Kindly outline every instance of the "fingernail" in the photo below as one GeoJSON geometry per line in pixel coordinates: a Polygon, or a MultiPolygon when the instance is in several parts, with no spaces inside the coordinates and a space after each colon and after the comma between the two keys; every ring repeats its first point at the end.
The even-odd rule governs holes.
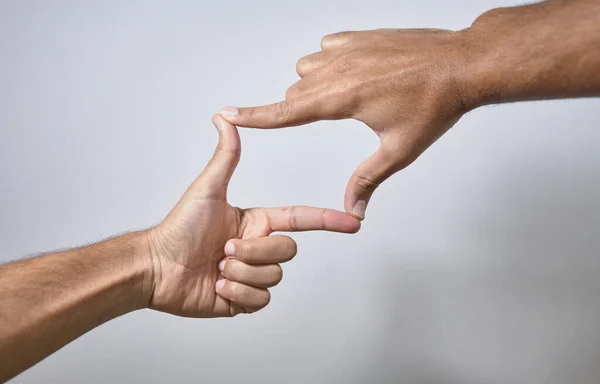
{"type": "Polygon", "coordinates": [[[361,218],[362,219],[364,219],[366,210],[366,201],[364,200],[358,200],[355,204],[352,211],[354,215],[361,218]]]}
{"type": "Polygon", "coordinates": [[[228,106],[228,107],[223,108],[222,112],[221,110],[221,115],[227,118],[233,118],[238,115],[238,111],[239,112],[237,108],[228,106]]]}
{"type": "Polygon", "coordinates": [[[217,130],[218,132],[220,129],[220,124],[217,119],[217,122],[213,122],[213,124],[217,130]]]}
{"type": "Polygon", "coordinates": [[[223,258],[225,259],[222,259],[218,265],[218,269],[222,272],[224,271],[225,265],[227,263],[228,259],[227,258],[223,258]]]}
{"type": "Polygon", "coordinates": [[[234,254],[235,248],[233,243],[229,242],[225,244],[225,254],[228,256],[234,256],[234,254]]]}
{"type": "Polygon", "coordinates": [[[216,289],[220,289],[223,288],[223,287],[225,283],[225,279],[221,279],[216,282],[216,289]]]}

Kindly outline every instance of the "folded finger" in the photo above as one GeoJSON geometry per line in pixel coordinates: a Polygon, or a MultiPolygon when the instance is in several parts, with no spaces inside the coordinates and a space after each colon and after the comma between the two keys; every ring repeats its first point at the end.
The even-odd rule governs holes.
{"type": "Polygon", "coordinates": [[[258,288],[225,279],[222,279],[217,281],[215,288],[217,294],[223,298],[243,308],[245,313],[251,313],[259,310],[267,306],[270,301],[270,292],[266,289],[258,288]]]}
{"type": "Polygon", "coordinates": [[[268,288],[277,285],[281,280],[283,276],[283,272],[281,266],[277,264],[250,265],[233,258],[224,258],[219,264],[219,269],[224,277],[230,281],[236,282],[259,288],[268,288]]]}
{"type": "Polygon", "coordinates": [[[232,239],[227,242],[225,246],[225,254],[230,257],[233,257],[247,264],[271,264],[282,263],[290,260],[297,254],[297,246],[295,241],[288,236],[280,235],[246,239],[232,239]]]}

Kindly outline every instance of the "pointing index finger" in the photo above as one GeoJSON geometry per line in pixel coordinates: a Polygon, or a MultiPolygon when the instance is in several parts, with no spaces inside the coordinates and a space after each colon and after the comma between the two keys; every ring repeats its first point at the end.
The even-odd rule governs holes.
{"type": "Polygon", "coordinates": [[[226,107],[221,111],[221,115],[230,122],[236,125],[253,128],[281,128],[302,125],[328,118],[328,114],[323,103],[321,103],[320,98],[311,95],[311,97],[305,97],[289,101],[285,100],[272,104],[263,106],[239,108],[235,107],[226,107]]]}
{"type": "Polygon", "coordinates": [[[270,208],[265,208],[264,210],[268,217],[272,231],[295,232],[300,231],[323,230],[344,233],[356,233],[361,227],[360,221],[347,213],[329,209],[301,206],[290,206],[292,207],[270,208]]]}

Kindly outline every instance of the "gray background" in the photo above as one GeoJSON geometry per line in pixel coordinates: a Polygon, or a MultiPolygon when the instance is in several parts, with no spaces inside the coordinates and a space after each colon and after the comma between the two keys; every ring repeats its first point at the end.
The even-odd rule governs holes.
{"type": "MultiPolygon", "coordinates": [[[[591,383],[600,381],[600,243],[598,99],[528,103],[484,108],[468,115],[413,165],[384,184],[376,194],[361,232],[354,236],[320,233],[298,234],[299,256],[285,268],[285,277],[268,308],[252,316],[218,320],[183,319],[149,311],[134,313],[99,327],[17,378],[14,383],[102,383],[106,382],[267,383],[591,383]]],[[[4,1],[0,2],[0,260],[8,260],[41,251],[80,245],[126,230],[151,226],[162,218],[209,159],[218,138],[209,118],[223,106],[276,102],[296,79],[295,61],[318,48],[321,36],[339,30],[419,27],[462,28],[487,9],[516,1],[471,0],[460,3],[440,0],[300,1],[4,1]]],[[[230,189],[230,202],[243,207],[301,204],[341,208],[345,184],[354,167],[377,147],[376,135],[356,121],[320,123],[285,131],[242,131],[243,158],[230,189]]]]}

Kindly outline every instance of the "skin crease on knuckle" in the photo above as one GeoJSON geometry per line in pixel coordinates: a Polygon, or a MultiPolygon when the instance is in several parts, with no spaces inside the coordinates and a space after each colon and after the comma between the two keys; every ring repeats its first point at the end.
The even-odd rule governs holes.
{"type": "Polygon", "coordinates": [[[353,70],[356,66],[358,60],[357,60],[349,55],[351,54],[347,54],[334,61],[330,67],[330,69],[334,74],[341,75],[345,74],[353,70]]]}
{"type": "Polygon", "coordinates": [[[251,288],[251,287],[239,284],[238,283],[232,300],[243,307],[247,313],[251,313],[259,310],[265,307],[269,304],[270,300],[270,292],[266,289],[251,288]]]}
{"type": "Polygon", "coordinates": [[[368,192],[368,194],[372,194],[378,187],[379,185],[380,184],[364,176],[357,175],[356,178],[356,185],[362,190],[368,192]]]}
{"type": "Polygon", "coordinates": [[[254,249],[251,243],[247,242],[242,242],[238,245],[239,249],[236,253],[235,257],[241,261],[247,263],[253,262],[252,261],[254,253],[254,249]]]}
{"type": "Polygon", "coordinates": [[[224,276],[228,279],[235,281],[245,281],[247,278],[245,271],[244,266],[241,261],[238,261],[234,259],[230,259],[225,265],[224,276]]]}
{"type": "Polygon", "coordinates": [[[289,125],[291,121],[291,109],[290,105],[287,101],[284,101],[277,103],[275,107],[275,116],[276,120],[280,121],[285,125],[289,125]]]}
{"type": "Polygon", "coordinates": [[[249,265],[234,259],[230,259],[226,264],[223,274],[229,280],[244,284],[269,287],[276,285],[280,282],[283,276],[283,270],[279,264],[272,264],[256,266],[249,265]]]}
{"type": "Polygon", "coordinates": [[[244,306],[248,301],[249,291],[249,287],[240,283],[234,282],[230,282],[231,286],[230,291],[231,295],[231,299],[237,303],[244,306]]]}
{"type": "Polygon", "coordinates": [[[296,231],[298,227],[297,225],[296,206],[292,207],[289,213],[289,227],[293,230],[291,231],[296,231]]]}

